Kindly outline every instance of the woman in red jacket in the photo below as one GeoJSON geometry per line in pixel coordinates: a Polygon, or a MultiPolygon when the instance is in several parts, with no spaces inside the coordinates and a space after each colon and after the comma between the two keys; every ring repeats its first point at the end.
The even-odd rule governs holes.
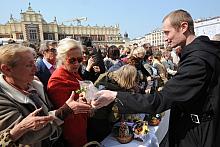
{"type": "MultiPolygon", "coordinates": [[[[48,82],[48,94],[50,99],[56,108],[57,108],[61,107],[70,96],[72,92],[77,90],[81,88],[80,87],[79,80],[82,80],[78,72],[79,67],[82,60],[81,45],[76,41],[72,39],[62,39],[58,45],[57,52],[57,57],[58,65],[57,63],[58,68],[54,71],[48,82]]],[[[63,136],[67,143],[69,147],[80,147],[84,145],[87,141],[86,133],[87,125],[87,116],[86,111],[85,113],[75,114],[70,115],[66,118],[64,119],[64,123],[63,136]]],[[[76,95],[75,93],[75,101],[79,98],[77,93],[76,95]]]]}

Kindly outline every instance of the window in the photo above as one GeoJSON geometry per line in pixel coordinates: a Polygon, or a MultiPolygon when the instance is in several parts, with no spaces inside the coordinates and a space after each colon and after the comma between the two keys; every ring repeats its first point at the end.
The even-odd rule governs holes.
{"type": "Polygon", "coordinates": [[[18,39],[23,39],[23,34],[18,34],[18,39]]]}
{"type": "Polygon", "coordinates": [[[37,41],[39,39],[38,34],[39,33],[38,30],[38,25],[34,24],[30,24],[26,25],[27,32],[27,36],[29,41],[37,41]]]}
{"type": "Polygon", "coordinates": [[[54,34],[48,34],[48,40],[54,40],[53,35],[54,34]]]}
{"type": "Polygon", "coordinates": [[[37,29],[35,28],[31,28],[29,29],[29,33],[30,37],[29,35],[30,40],[36,40],[37,38],[37,29]]]}

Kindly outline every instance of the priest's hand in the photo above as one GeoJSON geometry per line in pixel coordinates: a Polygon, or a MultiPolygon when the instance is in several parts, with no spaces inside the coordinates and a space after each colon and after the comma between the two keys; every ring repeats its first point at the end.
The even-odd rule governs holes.
{"type": "Polygon", "coordinates": [[[102,91],[98,91],[96,94],[96,99],[92,100],[91,103],[92,107],[96,109],[99,109],[100,108],[108,105],[115,100],[117,93],[118,92],[107,90],[100,90],[102,91]]]}

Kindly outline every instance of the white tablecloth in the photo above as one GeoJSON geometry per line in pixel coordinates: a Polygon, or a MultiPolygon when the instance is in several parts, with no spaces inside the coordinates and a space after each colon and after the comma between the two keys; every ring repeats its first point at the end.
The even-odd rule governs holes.
{"type": "Polygon", "coordinates": [[[104,139],[101,143],[102,146],[107,147],[159,147],[159,143],[161,142],[167,131],[168,130],[169,118],[170,111],[169,110],[165,112],[165,114],[160,123],[159,126],[149,126],[149,130],[150,130],[147,135],[147,141],[143,142],[138,141],[136,140],[132,140],[130,143],[124,144],[119,143],[111,134],[104,139]]]}

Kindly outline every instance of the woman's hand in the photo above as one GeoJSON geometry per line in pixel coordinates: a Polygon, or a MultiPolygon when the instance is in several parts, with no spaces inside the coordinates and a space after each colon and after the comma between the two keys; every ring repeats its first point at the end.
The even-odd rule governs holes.
{"type": "Polygon", "coordinates": [[[38,108],[40,109],[37,109],[33,112],[31,113],[21,121],[21,122],[14,126],[14,127],[11,131],[10,129],[10,133],[12,140],[17,140],[19,138],[25,133],[29,131],[36,131],[41,129],[46,126],[49,122],[54,120],[54,117],[52,116],[37,116],[37,115],[41,110],[42,112],[42,108],[38,108]]]}
{"type": "Polygon", "coordinates": [[[87,104],[86,104],[83,102],[78,102],[74,100],[74,94],[75,96],[74,92],[75,91],[73,91],[70,97],[66,102],[67,105],[72,109],[74,114],[84,113],[88,113],[91,109],[91,106],[87,104]]]}
{"type": "Polygon", "coordinates": [[[90,57],[87,64],[86,70],[89,71],[90,71],[93,66],[95,63],[94,58],[92,57],[90,57]]]}
{"type": "Polygon", "coordinates": [[[37,116],[40,111],[42,111],[42,108],[38,108],[40,109],[37,109],[33,112],[31,113],[18,124],[21,128],[25,128],[29,130],[33,130],[34,131],[42,129],[43,127],[49,123],[49,122],[54,120],[54,117],[52,116],[37,116]]]}

